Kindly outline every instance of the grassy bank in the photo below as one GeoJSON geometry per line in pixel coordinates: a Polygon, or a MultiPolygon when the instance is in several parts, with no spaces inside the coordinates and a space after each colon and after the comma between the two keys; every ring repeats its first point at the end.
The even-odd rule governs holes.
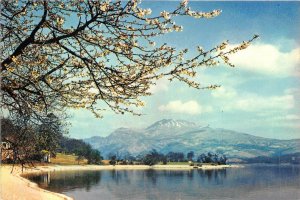
{"type": "Polygon", "coordinates": [[[88,164],[87,163],[87,159],[80,159],[78,162],[78,156],[71,154],[69,154],[57,153],[55,158],[51,158],[51,162],[52,164],[69,165],[88,164]]]}

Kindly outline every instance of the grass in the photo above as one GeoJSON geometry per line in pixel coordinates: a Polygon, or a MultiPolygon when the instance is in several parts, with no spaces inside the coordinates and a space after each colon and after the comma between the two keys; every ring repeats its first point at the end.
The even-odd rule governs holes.
{"type": "Polygon", "coordinates": [[[79,161],[79,164],[77,160],[76,160],[78,156],[70,154],[69,156],[69,154],[57,153],[55,159],[53,156],[51,159],[51,163],[54,164],[72,165],[85,164],[87,164],[87,160],[85,159],[79,161]]]}

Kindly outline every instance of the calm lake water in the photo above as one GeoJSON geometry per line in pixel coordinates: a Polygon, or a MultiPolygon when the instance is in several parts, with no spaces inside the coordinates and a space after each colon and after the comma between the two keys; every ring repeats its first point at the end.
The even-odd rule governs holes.
{"type": "Polygon", "coordinates": [[[76,200],[95,200],[120,199],[124,200],[128,199],[141,200],[145,199],[154,200],[160,199],[165,200],[179,200],[183,199],[208,200],[271,200],[300,200],[300,166],[265,166],[247,166],[244,168],[237,168],[217,170],[168,170],[114,170],[92,171],[83,171],[53,172],[41,175],[28,177],[31,181],[38,183],[40,187],[44,188],[48,190],[65,194],[72,197],[76,200]]]}

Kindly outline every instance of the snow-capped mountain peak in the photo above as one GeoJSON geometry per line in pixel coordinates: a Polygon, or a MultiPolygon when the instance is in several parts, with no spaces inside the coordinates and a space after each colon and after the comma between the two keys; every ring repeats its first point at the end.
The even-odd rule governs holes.
{"type": "Polygon", "coordinates": [[[196,123],[190,122],[183,120],[166,119],[165,119],[158,121],[149,126],[147,129],[153,129],[170,128],[179,128],[192,127],[196,127],[197,125],[196,123]]]}

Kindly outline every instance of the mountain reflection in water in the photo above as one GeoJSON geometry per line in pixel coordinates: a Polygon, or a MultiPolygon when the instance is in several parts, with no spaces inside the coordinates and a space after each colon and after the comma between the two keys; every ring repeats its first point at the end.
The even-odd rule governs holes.
{"type": "Polygon", "coordinates": [[[32,181],[38,183],[41,187],[51,191],[62,193],[72,197],[77,200],[84,199],[94,200],[95,199],[192,199],[243,199],[248,200],[263,199],[270,200],[279,199],[300,200],[300,166],[251,166],[246,168],[234,169],[210,170],[120,170],[86,171],[67,171],[53,172],[27,177],[32,181]]]}

